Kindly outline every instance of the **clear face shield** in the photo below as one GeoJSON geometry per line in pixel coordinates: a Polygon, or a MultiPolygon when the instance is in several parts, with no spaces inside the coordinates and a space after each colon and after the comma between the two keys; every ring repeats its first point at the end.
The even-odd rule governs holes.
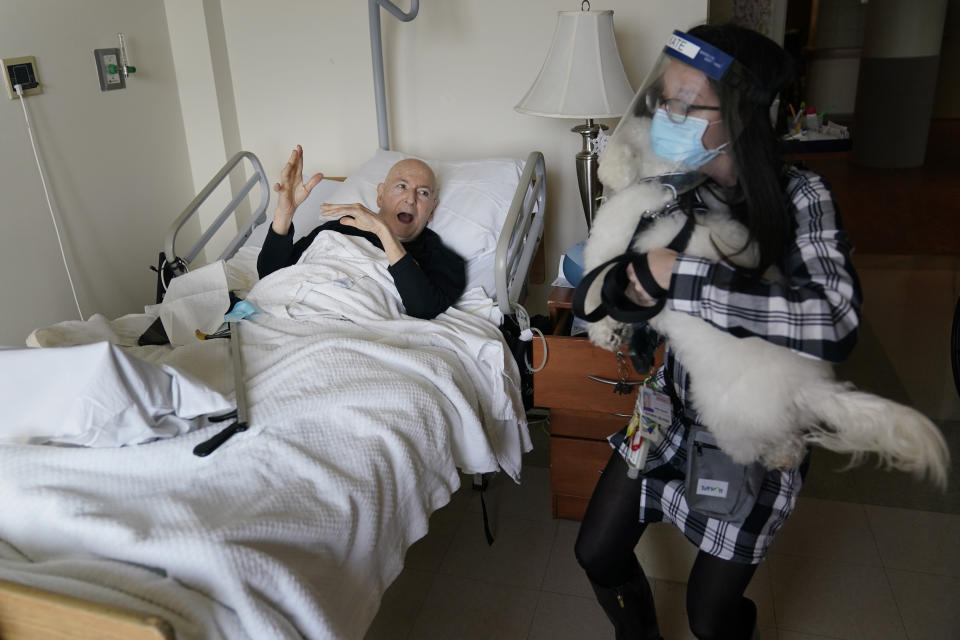
{"type": "Polygon", "coordinates": [[[720,108],[720,97],[712,80],[728,82],[742,73],[742,68],[732,57],[703,41],[676,30],[623,116],[600,157],[598,177],[605,186],[618,191],[636,182],[656,177],[677,191],[684,190],[702,182],[705,177],[700,170],[730,145],[736,128],[724,121],[720,108]]]}

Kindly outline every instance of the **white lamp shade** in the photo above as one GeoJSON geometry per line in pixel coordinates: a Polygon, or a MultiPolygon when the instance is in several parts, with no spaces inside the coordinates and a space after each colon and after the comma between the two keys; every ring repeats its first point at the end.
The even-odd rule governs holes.
{"type": "Polygon", "coordinates": [[[568,118],[613,118],[621,116],[635,94],[626,76],[619,54],[613,31],[613,10],[598,11],[559,11],[555,33],[546,59],[534,83],[515,109],[520,112],[540,116],[568,118]]]}

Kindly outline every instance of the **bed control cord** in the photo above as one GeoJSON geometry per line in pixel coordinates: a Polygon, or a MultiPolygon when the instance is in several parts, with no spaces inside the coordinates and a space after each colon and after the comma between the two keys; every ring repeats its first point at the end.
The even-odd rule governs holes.
{"type": "Polygon", "coordinates": [[[72,277],[65,253],[61,237],[59,228],[48,191],[44,174],[35,142],[32,128],[25,101],[21,84],[16,84],[14,87],[20,99],[26,123],[28,133],[40,176],[41,181],[44,193],[56,234],[57,239],[70,286],[79,316],[80,320],[83,321],[84,317],[80,306],[72,277]]]}
{"type": "Polygon", "coordinates": [[[528,358],[525,354],[525,363],[528,369],[532,373],[536,373],[542,370],[546,365],[548,353],[547,343],[543,334],[537,327],[531,327],[529,315],[525,308],[518,303],[512,301],[511,306],[515,314],[517,324],[521,332],[518,338],[525,342],[531,341],[536,334],[542,342],[543,352],[543,359],[540,365],[535,369],[528,358]]]}

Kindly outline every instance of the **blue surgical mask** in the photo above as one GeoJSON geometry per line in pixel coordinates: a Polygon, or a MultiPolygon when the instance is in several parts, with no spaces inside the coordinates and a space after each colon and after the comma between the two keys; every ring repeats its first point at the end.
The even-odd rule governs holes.
{"type": "Polygon", "coordinates": [[[714,158],[729,143],[725,143],[714,149],[709,150],[704,147],[702,140],[703,134],[711,123],[702,118],[688,116],[682,124],[671,121],[664,109],[658,109],[654,115],[650,134],[654,153],[662,158],[670,161],[682,163],[690,168],[698,168],[704,165],[714,158]]]}

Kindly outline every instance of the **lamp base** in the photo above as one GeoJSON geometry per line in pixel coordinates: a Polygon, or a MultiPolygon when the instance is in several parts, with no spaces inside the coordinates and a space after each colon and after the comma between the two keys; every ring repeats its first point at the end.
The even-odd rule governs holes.
{"type": "Polygon", "coordinates": [[[572,128],[571,131],[581,134],[583,142],[582,150],[576,155],[576,168],[581,199],[588,230],[592,228],[593,220],[603,188],[602,183],[597,179],[598,156],[593,150],[592,141],[596,139],[601,130],[608,130],[606,125],[594,123],[593,119],[588,119],[586,123],[572,128]]]}

